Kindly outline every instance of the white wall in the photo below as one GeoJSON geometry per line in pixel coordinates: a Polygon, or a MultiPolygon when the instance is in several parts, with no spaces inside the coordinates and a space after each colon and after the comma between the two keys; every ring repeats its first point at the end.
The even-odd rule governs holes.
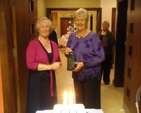
{"type": "MultiPolygon", "coordinates": [[[[109,25],[111,25],[112,13],[112,8],[116,8],[116,2],[117,4],[116,0],[101,0],[101,4],[100,2],[102,9],[102,22],[106,20],[107,21],[111,24],[109,25]]],[[[111,26],[109,28],[109,30],[111,30],[111,26]]]]}

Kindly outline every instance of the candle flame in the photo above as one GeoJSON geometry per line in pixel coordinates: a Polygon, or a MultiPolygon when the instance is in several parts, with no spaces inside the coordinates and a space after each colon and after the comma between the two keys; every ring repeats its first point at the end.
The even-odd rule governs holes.
{"type": "Polygon", "coordinates": [[[73,104],[73,97],[74,99],[73,94],[71,90],[69,93],[68,93],[65,89],[63,97],[63,104],[73,104]]]}
{"type": "Polygon", "coordinates": [[[69,94],[69,104],[73,104],[73,95],[72,90],[69,94]]]}
{"type": "Polygon", "coordinates": [[[63,98],[63,104],[67,104],[68,102],[67,103],[68,100],[68,96],[67,98],[68,94],[66,90],[65,90],[63,98]]]}

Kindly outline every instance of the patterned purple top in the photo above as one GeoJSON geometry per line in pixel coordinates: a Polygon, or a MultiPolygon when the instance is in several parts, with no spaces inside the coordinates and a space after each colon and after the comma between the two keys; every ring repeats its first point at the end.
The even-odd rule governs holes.
{"type": "Polygon", "coordinates": [[[96,79],[100,80],[101,78],[101,63],[105,58],[103,47],[101,42],[97,34],[91,31],[86,37],[82,38],[77,38],[76,36],[76,32],[75,32],[71,34],[70,35],[68,40],[67,47],[69,47],[74,51],[76,58],[76,62],[83,62],[84,64],[84,68],[83,68],[78,72],[73,72],[73,77],[81,81],[83,81],[91,79],[96,79]]]}

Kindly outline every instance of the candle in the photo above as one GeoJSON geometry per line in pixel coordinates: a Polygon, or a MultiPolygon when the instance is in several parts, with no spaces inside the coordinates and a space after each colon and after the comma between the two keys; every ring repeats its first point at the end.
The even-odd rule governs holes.
{"type": "Polygon", "coordinates": [[[72,90],[69,94],[69,104],[73,104],[73,95],[72,90]]]}
{"type": "Polygon", "coordinates": [[[69,93],[65,90],[64,92],[63,99],[63,104],[73,104],[73,94],[71,90],[69,93]]]}
{"type": "Polygon", "coordinates": [[[68,104],[68,95],[67,91],[65,91],[63,97],[63,104],[68,104]]]}

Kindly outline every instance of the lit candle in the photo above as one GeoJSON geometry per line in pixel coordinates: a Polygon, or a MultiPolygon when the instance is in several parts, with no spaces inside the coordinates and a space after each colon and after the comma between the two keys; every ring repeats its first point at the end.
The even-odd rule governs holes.
{"type": "Polygon", "coordinates": [[[63,97],[63,104],[68,104],[68,95],[67,91],[65,91],[63,97]]]}
{"type": "Polygon", "coordinates": [[[69,94],[69,104],[73,104],[73,95],[72,90],[69,94]]]}

